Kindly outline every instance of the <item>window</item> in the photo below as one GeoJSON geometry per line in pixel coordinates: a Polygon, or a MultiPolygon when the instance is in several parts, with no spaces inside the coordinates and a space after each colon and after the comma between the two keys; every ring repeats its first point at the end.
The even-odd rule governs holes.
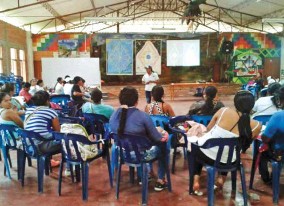
{"type": "Polygon", "coordinates": [[[3,48],[4,47],[0,46],[0,73],[3,73],[3,48]]]}
{"type": "Polygon", "coordinates": [[[25,80],[26,74],[26,66],[25,55],[25,51],[23,50],[19,50],[19,54],[20,66],[20,70],[22,72],[18,75],[21,75],[25,80]]]}
{"type": "Polygon", "coordinates": [[[14,73],[14,75],[17,75],[17,50],[14,48],[10,48],[11,65],[11,67],[10,69],[11,73],[14,73]]]}

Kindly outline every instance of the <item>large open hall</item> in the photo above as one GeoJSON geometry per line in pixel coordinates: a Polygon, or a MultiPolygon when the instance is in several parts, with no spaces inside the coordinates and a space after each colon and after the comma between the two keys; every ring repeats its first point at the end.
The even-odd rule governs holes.
{"type": "Polygon", "coordinates": [[[284,1],[273,0],[31,0],[0,0],[0,205],[21,206],[39,205],[48,206],[92,205],[97,206],[147,206],[193,205],[200,206],[246,206],[275,205],[284,206],[284,93],[284,1]]]}

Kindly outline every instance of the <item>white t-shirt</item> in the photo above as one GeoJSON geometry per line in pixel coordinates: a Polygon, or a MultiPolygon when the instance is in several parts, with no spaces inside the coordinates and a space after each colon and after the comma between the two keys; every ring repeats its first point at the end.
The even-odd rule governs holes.
{"type": "Polygon", "coordinates": [[[29,92],[32,96],[36,93],[37,90],[36,85],[35,86],[31,86],[29,92]]]}
{"type": "Polygon", "coordinates": [[[72,96],[71,93],[72,87],[73,89],[73,84],[67,83],[64,85],[64,94],[66,94],[72,96]]]}
{"type": "Polygon", "coordinates": [[[55,89],[55,93],[58,94],[64,94],[64,88],[62,84],[58,83],[57,82],[55,89]]]}
{"type": "MultiPolygon", "coordinates": [[[[142,81],[146,83],[150,81],[155,81],[159,80],[158,74],[157,73],[153,73],[153,71],[150,75],[147,73],[143,76],[142,81]]],[[[150,84],[145,84],[145,91],[152,91],[152,88],[157,84],[155,83],[148,83],[150,84]]]]}
{"type": "Polygon", "coordinates": [[[253,116],[264,115],[271,115],[278,111],[279,110],[273,103],[271,99],[274,96],[265,96],[267,97],[262,97],[260,98],[256,101],[254,106],[252,110],[256,112],[253,116]]]}

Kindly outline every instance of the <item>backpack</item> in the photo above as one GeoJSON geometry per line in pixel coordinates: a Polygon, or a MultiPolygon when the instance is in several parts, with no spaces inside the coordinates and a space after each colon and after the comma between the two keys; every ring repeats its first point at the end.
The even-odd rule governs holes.
{"type": "MultiPolygon", "coordinates": [[[[79,142],[77,142],[77,144],[79,151],[81,154],[83,160],[86,161],[86,160],[94,157],[98,154],[98,150],[97,145],[85,145],[79,142]]],[[[82,125],[78,124],[62,124],[61,127],[61,133],[68,133],[77,134],[85,136],[91,141],[92,141],[89,137],[87,132],[85,128],[82,125]]],[[[71,152],[72,158],[77,159],[76,153],[72,141],[70,141],[69,144],[71,152]]],[[[63,145],[62,143],[64,152],[67,153],[66,148],[64,143],[63,145]]]]}

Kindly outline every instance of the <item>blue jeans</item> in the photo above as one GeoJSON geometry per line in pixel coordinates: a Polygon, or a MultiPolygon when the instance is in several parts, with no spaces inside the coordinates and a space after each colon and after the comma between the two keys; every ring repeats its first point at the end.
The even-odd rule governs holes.
{"type": "Polygon", "coordinates": [[[148,104],[151,103],[151,91],[145,91],[146,100],[148,104]]]}

